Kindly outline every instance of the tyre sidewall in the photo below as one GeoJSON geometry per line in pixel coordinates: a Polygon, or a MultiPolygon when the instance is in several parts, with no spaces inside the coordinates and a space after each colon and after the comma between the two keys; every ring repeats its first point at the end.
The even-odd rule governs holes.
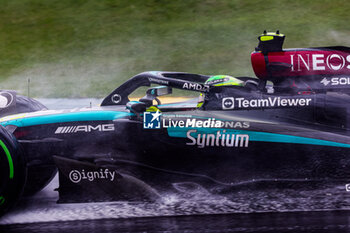
{"type": "Polygon", "coordinates": [[[22,194],[26,179],[26,170],[25,159],[23,155],[23,151],[20,146],[15,137],[10,133],[2,126],[0,126],[0,161],[1,165],[0,178],[0,216],[2,215],[15,205],[21,195],[22,194]]]}

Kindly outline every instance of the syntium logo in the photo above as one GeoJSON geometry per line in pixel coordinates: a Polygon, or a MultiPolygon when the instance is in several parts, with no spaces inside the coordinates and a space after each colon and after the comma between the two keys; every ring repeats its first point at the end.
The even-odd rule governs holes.
{"type": "Polygon", "coordinates": [[[55,134],[65,134],[74,133],[83,132],[87,133],[97,131],[114,131],[115,129],[114,124],[100,124],[98,125],[84,125],[70,126],[66,126],[58,127],[55,132],[55,134]]]}
{"type": "Polygon", "coordinates": [[[209,146],[214,147],[212,146],[221,147],[248,147],[249,141],[249,135],[247,134],[234,134],[226,133],[226,130],[220,131],[222,130],[218,130],[216,133],[206,134],[197,133],[197,130],[193,129],[194,130],[189,130],[186,135],[187,137],[191,142],[186,143],[186,145],[197,145],[199,149],[200,148],[208,147],[209,146]]]}

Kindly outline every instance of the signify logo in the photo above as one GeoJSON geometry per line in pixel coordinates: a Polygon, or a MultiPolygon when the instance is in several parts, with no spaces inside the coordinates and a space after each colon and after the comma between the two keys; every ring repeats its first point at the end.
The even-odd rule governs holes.
{"type": "Polygon", "coordinates": [[[107,167],[106,169],[102,169],[93,171],[86,171],[83,169],[79,171],[78,170],[74,170],[70,171],[69,175],[69,179],[74,183],[78,183],[84,180],[91,182],[95,181],[96,180],[108,180],[112,182],[115,180],[117,173],[116,171],[110,171],[107,167]]]}
{"type": "Polygon", "coordinates": [[[200,148],[205,148],[203,147],[209,146],[214,147],[212,146],[221,147],[248,147],[249,141],[249,135],[247,134],[228,134],[227,135],[226,130],[220,131],[221,130],[218,131],[214,134],[197,133],[197,130],[193,129],[194,130],[189,130],[186,135],[187,137],[191,142],[186,143],[186,145],[197,145],[199,149],[200,148]]]}
{"type": "Polygon", "coordinates": [[[146,129],[160,129],[161,127],[161,114],[158,109],[157,112],[144,112],[143,119],[143,128],[146,129]]]}
{"type": "Polygon", "coordinates": [[[101,124],[97,125],[84,125],[70,126],[66,126],[58,127],[55,132],[55,134],[67,134],[72,133],[85,132],[102,131],[114,131],[115,129],[114,124],[101,124]]]}
{"type": "Polygon", "coordinates": [[[265,108],[272,107],[288,107],[309,106],[312,100],[312,98],[290,98],[272,97],[257,99],[251,99],[239,98],[227,97],[222,99],[222,109],[227,110],[225,109],[247,108],[261,108],[267,107],[265,108]]]}

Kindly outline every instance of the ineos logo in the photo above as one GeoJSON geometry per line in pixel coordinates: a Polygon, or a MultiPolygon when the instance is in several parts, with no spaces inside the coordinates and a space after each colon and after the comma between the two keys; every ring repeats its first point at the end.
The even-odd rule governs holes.
{"type": "Polygon", "coordinates": [[[337,54],[333,54],[329,56],[328,56],[326,60],[326,63],[329,68],[335,70],[341,70],[345,65],[345,60],[343,56],[337,54]],[[339,65],[335,65],[331,63],[332,61],[336,63],[337,59],[340,63],[339,65]]]}
{"type": "Polygon", "coordinates": [[[232,97],[225,97],[227,98],[223,98],[222,101],[222,109],[234,109],[234,98],[232,97]]]}
{"type": "Polygon", "coordinates": [[[340,54],[328,54],[330,55],[322,54],[292,54],[294,55],[290,55],[291,59],[291,71],[294,72],[306,70],[309,71],[311,70],[320,71],[328,69],[330,70],[337,71],[344,69],[342,68],[350,69],[350,55],[344,56],[340,54]]]}

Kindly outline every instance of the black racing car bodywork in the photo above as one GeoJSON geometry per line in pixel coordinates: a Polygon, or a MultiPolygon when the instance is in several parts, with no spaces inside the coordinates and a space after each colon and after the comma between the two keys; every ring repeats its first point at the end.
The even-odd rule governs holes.
{"type": "MultiPolygon", "coordinates": [[[[333,85],[334,78],[341,80],[350,79],[346,72],[338,69],[346,67],[348,48],[340,50],[327,48],[310,50],[309,57],[294,50],[293,54],[270,45],[266,46],[262,41],[252,56],[253,67],[259,78],[237,77],[244,82],[244,86],[213,86],[204,83],[210,76],[186,73],[153,71],[139,74],[124,83],[105,98],[100,107],[66,110],[46,110],[6,116],[1,119],[2,153],[0,157],[2,182],[0,192],[3,212],[16,201],[22,188],[27,195],[42,189],[55,174],[57,167],[59,172],[59,202],[75,202],[156,199],[161,193],[171,190],[181,191],[184,186],[201,186],[211,192],[226,193],[238,185],[257,182],[332,180],[347,180],[350,176],[350,150],[349,85],[345,82],[338,88],[333,85]],[[172,104],[161,104],[157,97],[170,94],[173,88],[201,93],[205,96],[203,104],[198,108],[196,99],[172,104]],[[137,101],[130,101],[128,96],[140,86],[150,86],[154,84],[162,86],[150,87],[145,96],[137,101]],[[327,67],[334,67],[333,73],[328,70],[317,70],[309,75],[304,69],[327,67]],[[336,55],[322,63],[320,58],[325,50],[336,55]],[[291,63],[269,61],[277,58],[271,56],[279,56],[283,62],[286,55],[291,63]],[[301,75],[291,75],[285,70],[300,69],[301,75]],[[278,76],[277,69],[282,69],[283,76],[278,76]],[[17,194],[15,198],[10,198],[13,193],[17,194]],[[261,64],[260,55],[265,63],[261,64]],[[299,61],[299,66],[294,65],[299,61]]],[[[272,39],[279,37],[277,33],[272,39]]]]}

